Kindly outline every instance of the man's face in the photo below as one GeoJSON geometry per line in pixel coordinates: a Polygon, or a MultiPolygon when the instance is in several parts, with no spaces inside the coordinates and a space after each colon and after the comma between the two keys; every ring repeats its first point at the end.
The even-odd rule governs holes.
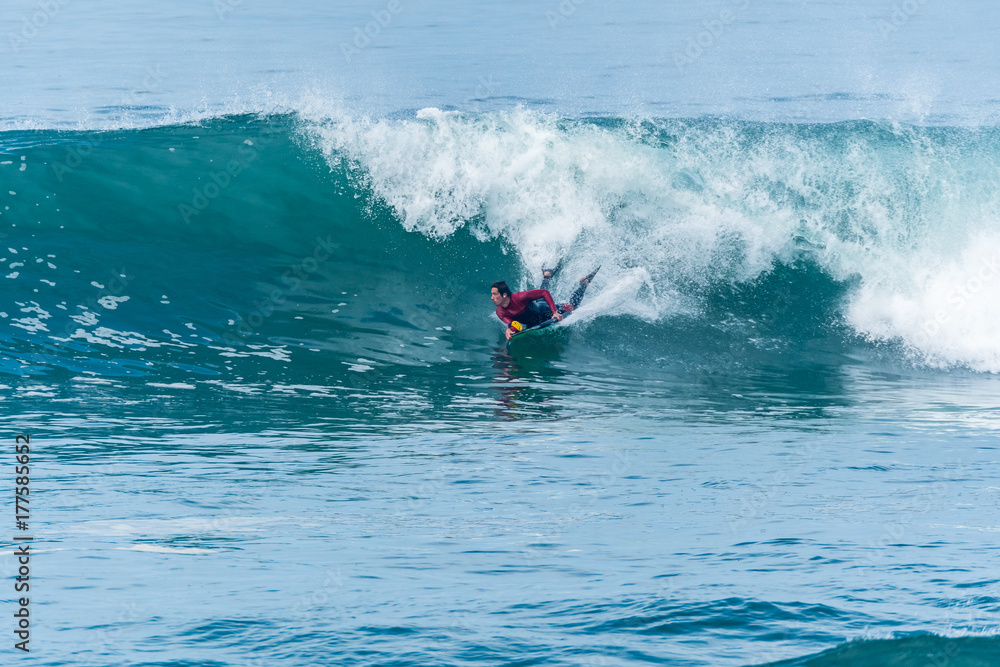
{"type": "Polygon", "coordinates": [[[491,297],[492,301],[496,306],[500,306],[504,300],[504,296],[501,295],[497,288],[491,288],[491,297]]]}

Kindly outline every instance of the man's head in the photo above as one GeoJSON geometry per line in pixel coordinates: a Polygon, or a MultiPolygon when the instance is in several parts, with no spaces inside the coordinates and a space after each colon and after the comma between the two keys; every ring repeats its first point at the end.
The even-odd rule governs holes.
{"type": "Polygon", "coordinates": [[[509,299],[511,292],[507,285],[503,280],[492,284],[491,291],[491,299],[496,306],[503,306],[509,299]]]}

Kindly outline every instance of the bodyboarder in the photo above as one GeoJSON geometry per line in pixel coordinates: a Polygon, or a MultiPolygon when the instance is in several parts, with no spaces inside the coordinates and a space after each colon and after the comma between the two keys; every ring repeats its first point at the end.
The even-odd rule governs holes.
{"type": "Polygon", "coordinates": [[[512,293],[504,280],[493,283],[491,289],[491,298],[496,308],[497,317],[507,324],[505,335],[508,340],[519,331],[533,327],[550,319],[561,321],[564,314],[571,312],[579,305],[590,282],[600,267],[579,280],[580,285],[571,296],[569,302],[557,306],[547,288],[555,269],[543,269],[543,280],[539,289],[512,293]]]}

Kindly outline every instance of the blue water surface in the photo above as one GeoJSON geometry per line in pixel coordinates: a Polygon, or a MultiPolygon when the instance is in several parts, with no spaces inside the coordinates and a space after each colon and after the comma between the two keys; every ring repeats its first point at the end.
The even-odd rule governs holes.
{"type": "Polygon", "coordinates": [[[430,106],[471,110],[508,109],[518,104],[565,114],[680,116],[723,115],[754,119],[823,121],[864,118],[951,124],[995,123],[997,115],[998,14],[987,1],[825,2],[720,0],[704,3],[658,2],[532,1],[341,2],[321,3],[302,0],[276,5],[255,0],[182,1],[165,4],[15,0],[0,9],[4,55],[0,81],[5,91],[4,120],[35,125],[95,123],[128,108],[131,116],[157,116],[200,109],[237,111],[300,103],[307,98],[380,115],[430,106]]]}
{"type": "Polygon", "coordinates": [[[988,270],[1000,250],[997,9],[985,1],[848,2],[727,0],[702,3],[565,0],[486,2],[184,0],[168,3],[13,0],[0,7],[0,403],[5,435],[0,468],[12,477],[14,435],[31,434],[31,654],[13,649],[16,559],[9,541],[0,555],[3,665],[477,665],[1000,665],[998,549],[998,291],[988,270]],[[487,296],[494,279],[532,288],[542,265],[562,265],[553,290],[568,295],[578,276],[602,265],[578,316],[530,345],[507,347],[487,296]]]}

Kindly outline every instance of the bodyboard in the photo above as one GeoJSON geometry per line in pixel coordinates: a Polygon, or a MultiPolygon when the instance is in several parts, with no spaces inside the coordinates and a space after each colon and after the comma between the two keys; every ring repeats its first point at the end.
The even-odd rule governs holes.
{"type": "MultiPolygon", "coordinates": [[[[512,335],[510,340],[508,341],[508,345],[515,340],[523,339],[525,340],[536,337],[542,332],[553,325],[560,322],[554,318],[550,318],[532,327],[523,330],[517,333],[512,335]]],[[[563,321],[570,317],[573,313],[571,312],[563,315],[563,321]]]]}

